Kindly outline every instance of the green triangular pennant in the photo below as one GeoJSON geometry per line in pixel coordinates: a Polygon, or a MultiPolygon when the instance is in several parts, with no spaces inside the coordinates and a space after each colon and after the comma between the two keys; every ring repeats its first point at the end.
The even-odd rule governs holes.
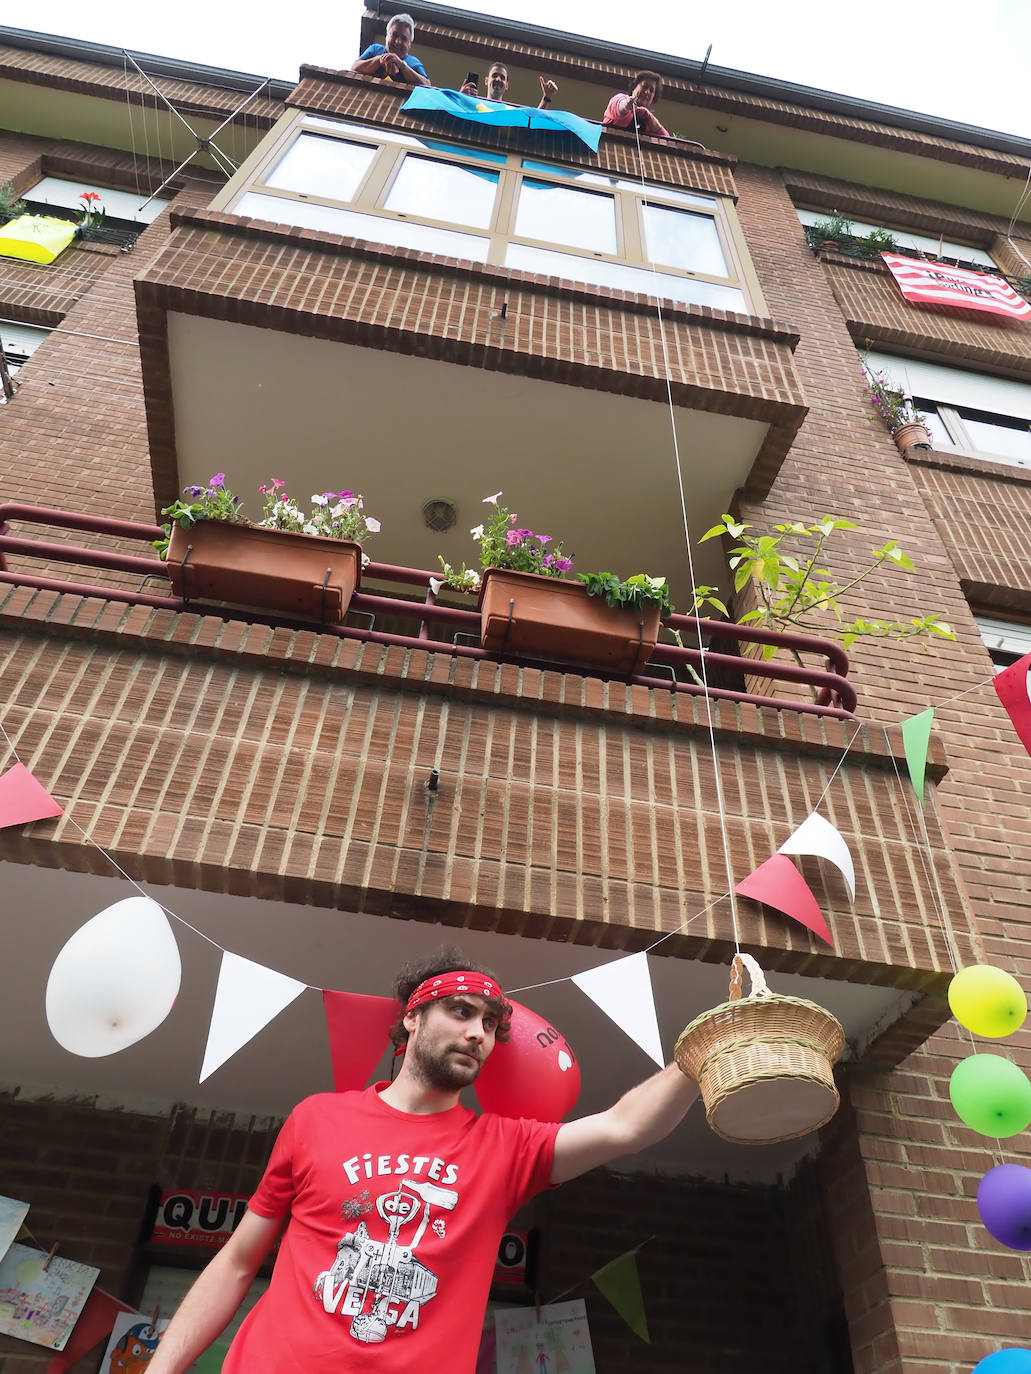
{"type": "Polygon", "coordinates": [[[904,721],[901,728],[906,759],[912,783],[922,806],[924,802],[924,785],[926,761],[934,712],[933,708],[929,708],[919,714],[904,721]]]}
{"type": "Polygon", "coordinates": [[[639,1338],[646,1342],[650,1342],[635,1253],[631,1251],[613,1260],[591,1275],[593,1282],[639,1338]]]}

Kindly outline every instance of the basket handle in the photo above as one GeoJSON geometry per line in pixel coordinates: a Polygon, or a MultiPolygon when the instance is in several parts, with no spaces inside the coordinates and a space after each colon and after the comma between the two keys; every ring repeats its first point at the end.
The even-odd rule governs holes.
{"type": "Polygon", "coordinates": [[[738,951],[732,960],[729,990],[729,1001],[734,1002],[742,998],[742,970],[747,969],[749,975],[750,987],[749,998],[767,998],[773,995],[767,986],[763,972],[757,961],[750,955],[738,951]]]}

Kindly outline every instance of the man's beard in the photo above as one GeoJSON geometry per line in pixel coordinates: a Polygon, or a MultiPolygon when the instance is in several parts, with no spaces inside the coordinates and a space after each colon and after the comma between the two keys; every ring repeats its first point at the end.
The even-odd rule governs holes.
{"type": "Polygon", "coordinates": [[[427,1086],[442,1092],[458,1091],[475,1081],[482,1064],[473,1051],[458,1051],[458,1047],[452,1046],[435,1053],[416,1044],[409,1043],[407,1055],[411,1060],[411,1068],[419,1079],[427,1086]],[[456,1052],[471,1056],[467,1059],[457,1057],[456,1052]]]}

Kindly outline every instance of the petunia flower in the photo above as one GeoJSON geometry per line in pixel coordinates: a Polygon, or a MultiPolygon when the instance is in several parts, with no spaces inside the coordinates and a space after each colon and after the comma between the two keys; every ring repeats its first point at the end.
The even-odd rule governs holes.
{"type": "Polygon", "coordinates": [[[217,473],[209,479],[209,487],[217,490],[223,488],[225,484],[225,473],[217,473]]]}
{"type": "Polygon", "coordinates": [[[499,497],[503,494],[499,489],[499,491],[490,496],[483,498],[483,503],[496,505],[499,497]]]}
{"type": "Polygon", "coordinates": [[[479,541],[482,539],[484,531],[484,526],[482,523],[470,529],[470,534],[475,541],[479,541]]]}
{"type": "Polygon", "coordinates": [[[381,523],[379,520],[372,517],[366,517],[365,523],[369,531],[374,533],[381,531],[381,523]]]}
{"type": "Polygon", "coordinates": [[[431,576],[429,579],[429,586],[431,591],[434,596],[438,596],[443,585],[442,580],[431,576]]]}

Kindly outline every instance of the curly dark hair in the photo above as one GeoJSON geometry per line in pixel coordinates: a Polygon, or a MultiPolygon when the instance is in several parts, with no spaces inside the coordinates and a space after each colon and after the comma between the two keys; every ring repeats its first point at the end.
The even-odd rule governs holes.
{"type": "MultiPolygon", "coordinates": [[[[398,1000],[400,1013],[397,1022],[390,1028],[390,1038],[395,1047],[402,1048],[407,1044],[409,1034],[403,1023],[404,1010],[413,991],[426,979],[448,973],[466,971],[485,974],[500,985],[500,981],[492,970],[477,962],[471,960],[455,947],[442,947],[431,955],[405,965],[395,977],[394,993],[398,1000]]],[[[505,1043],[509,1037],[512,1011],[509,1003],[486,999],[499,1018],[495,1039],[497,1043],[505,1043]]],[[[425,1005],[416,1010],[417,1016],[426,1010],[425,1005]]]]}
{"type": "Polygon", "coordinates": [[[634,75],[627,88],[631,94],[638,84],[646,80],[654,84],[656,92],[654,103],[658,103],[662,92],[662,78],[660,74],[649,70],[641,70],[634,75]]]}

